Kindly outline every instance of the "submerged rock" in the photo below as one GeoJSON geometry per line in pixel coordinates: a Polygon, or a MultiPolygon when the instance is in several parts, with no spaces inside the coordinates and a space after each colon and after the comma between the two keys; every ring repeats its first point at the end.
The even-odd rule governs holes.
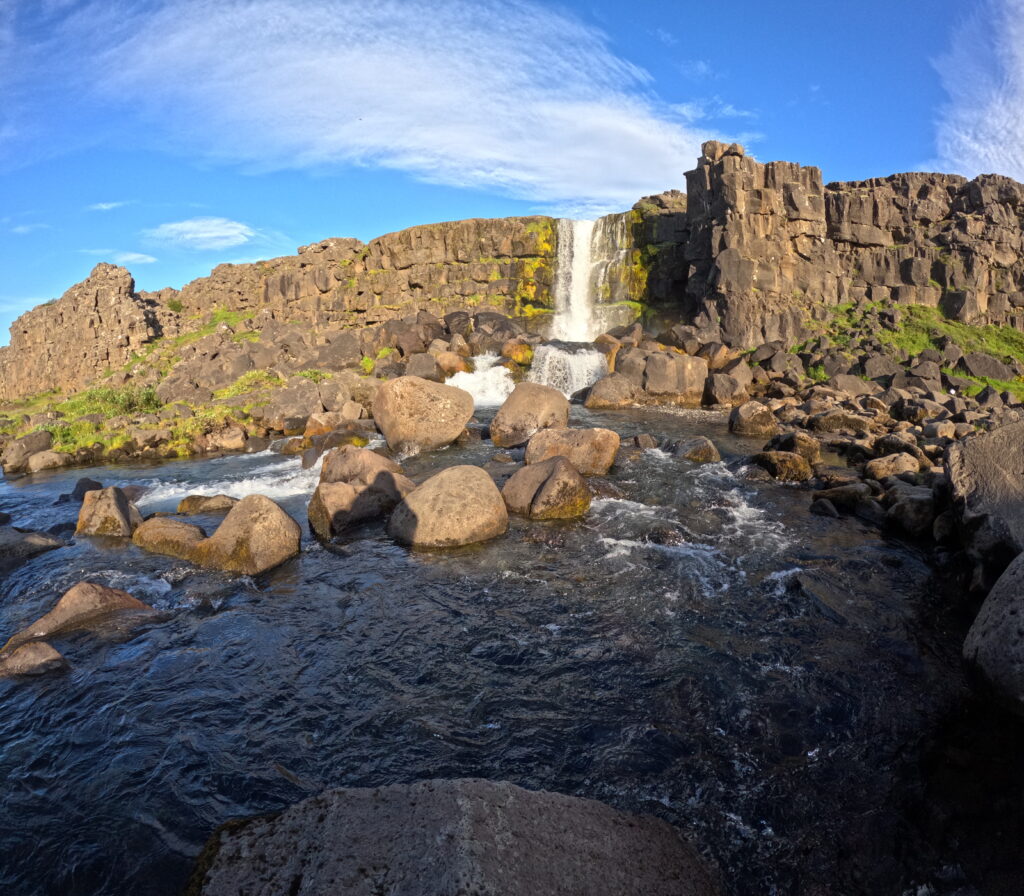
{"type": "Polygon", "coordinates": [[[677,456],[696,464],[715,463],[721,461],[721,455],[717,448],[711,440],[704,436],[699,436],[680,442],[673,446],[672,453],[677,456]]]}
{"type": "Polygon", "coordinates": [[[373,417],[391,449],[400,452],[414,452],[445,447],[457,439],[471,418],[474,410],[474,401],[469,393],[455,387],[429,381],[418,377],[402,376],[382,384],[373,399],[373,417]]]}
{"type": "Polygon", "coordinates": [[[67,660],[54,648],[44,641],[33,641],[22,645],[6,653],[0,653],[0,677],[40,675],[68,668],[67,660]]]}
{"type": "Polygon", "coordinates": [[[123,591],[92,583],[82,582],[75,585],[64,594],[53,609],[26,628],[12,636],[0,650],[2,654],[30,641],[50,638],[55,634],[86,627],[114,613],[125,611],[150,611],[152,608],[123,591]]]}
{"type": "Polygon", "coordinates": [[[508,529],[508,514],[501,494],[489,475],[481,467],[462,465],[446,469],[433,476],[405,497],[392,514],[388,526],[388,533],[397,541],[414,547],[435,548],[459,546],[489,540],[502,534],[508,529]]]}
{"type": "Polygon", "coordinates": [[[1024,715],[1024,553],[1010,564],[989,593],[969,631],[963,647],[963,656],[968,665],[1003,703],[1020,715],[1024,715]]]}
{"type": "Polygon", "coordinates": [[[526,448],[525,459],[526,464],[535,464],[559,455],[566,457],[579,472],[588,476],[603,476],[611,469],[620,446],[620,436],[612,430],[601,428],[543,430],[531,438],[526,448]]]}
{"type": "Polygon", "coordinates": [[[502,494],[509,511],[538,520],[555,519],[568,519],[581,516],[589,509],[592,495],[585,479],[565,457],[557,456],[543,462],[525,466],[512,475],[502,488],[502,494]]]}
{"type": "Polygon", "coordinates": [[[130,537],[142,520],[141,514],[119,487],[109,487],[85,492],[75,531],[76,535],[130,537]]]}
{"type": "Polygon", "coordinates": [[[9,526],[0,526],[0,573],[7,572],[21,565],[38,554],[64,546],[64,542],[50,535],[38,532],[24,532],[9,526]]]}
{"type": "Polygon", "coordinates": [[[626,814],[596,801],[547,792],[528,791],[506,782],[465,779],[450,781],[426,781],[375,788],[338,788],[300,802],[279,814],[224,826],[213,836],[202,855],[187,892],[203,896],[239,896],[244,893],[289,893],[299,880],[303,892],[370,896],[381,893],[421,896],[460,894],[595,896],[711,896],[721,891],[717,878],[678,829],[655,817],[626,814]]]}
{"type": "Polygon", "coordinates": [[[491,439],[496,446],[506,448],[517,447],[526,444],[534,434],[541,430],[552,427],[558,428],[567,426],[569,415],[569,402],[560,391],[552,387],[535,383],[524,382],[517,384],[496,414],[490,426],[491,439]]]}

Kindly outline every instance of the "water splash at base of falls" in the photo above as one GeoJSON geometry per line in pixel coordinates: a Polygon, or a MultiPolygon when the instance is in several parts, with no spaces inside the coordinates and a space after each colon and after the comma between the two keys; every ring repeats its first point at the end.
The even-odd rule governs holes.
{"type": "Polygon", "coordinates": [[[473,396],[475,407],[499,407],[511,393],[515,384],[509,370],[498,363],[502,360],[496,353],[488,353],[472,358],[474,369],[471,373],[459,372],[447,379],[446,384],[460,388],[473,396]]]}
{"type": "Polygon", "coordinates": [[[570,398],[581,391],[588,388],[608,373],[607,361],[604,355],[586,343],[563,342],[542,345],[537,348],[528,377],[529,381],[554,387],[570,398]]]}

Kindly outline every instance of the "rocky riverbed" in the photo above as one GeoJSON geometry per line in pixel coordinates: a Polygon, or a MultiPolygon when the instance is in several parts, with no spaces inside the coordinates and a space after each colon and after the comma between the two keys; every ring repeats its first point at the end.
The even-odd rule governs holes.
{"type": "MultiPolygon", "coordinates": [[[[573,404],[566,421],[577,430],[610,430],[622,444],[607,476],[590,476],[591,504],[582,517],[546,522],[511,513],[505,533],[466,548],[410,551],[387,533],[388,512],[320,541],[308,534],[308,505],[327,465],[273,452],[35,474],[0,485],[0,508],[27,529],[55,529],[70,544],[38,555],[7,576],[0,611],[2,632],[12,635],[52,608],[56,598],[83,579],[125,591],[157,612],[123,617],[54,640],[70,669],[0,682],[1,773],[9,783],[0,842],[7,888],[78,893],[177,893],[211,830],[226,820],[277,809],[332,786],[376,786],[434,778],[482,777],[600,800],[622,810],[653,814],[681,827],[722,872],[729,893],[914,892],[1006,892],[1018,869],[999,844],[1021,830],[1019,807],[1006,807],[1006,790],[1019,785],[1020,729],[969,695],[959,654],[973,608],[948,574],[936,573],[927,548],[880,532],[875,519],[812,515],[807,486],[772,480],[750,462],[765,440],[729,433],[728,412],[654,408],[596,412],[573,404]],[[61,499],[82,475],[126,489],[143,516],[172,512],[190,494],[267,495],[303,526],[300,555],[254,577],[230,575],[140,547],[124,537],[71,536],[80,505],[61,499]],[[723,459],[701,464],[675,452],[698,437],[708,438],[723,459]]],[[[400,458],[403,474],[416,484],[467,463],[505,484],[528,449],[471,437],[449,447],[400,458]]],[[[186,518],[212,532],[224,521],[223,508],[186,518]]],[[[475,417],[484,428],[494,411],[477,408],[475,417]]]]}

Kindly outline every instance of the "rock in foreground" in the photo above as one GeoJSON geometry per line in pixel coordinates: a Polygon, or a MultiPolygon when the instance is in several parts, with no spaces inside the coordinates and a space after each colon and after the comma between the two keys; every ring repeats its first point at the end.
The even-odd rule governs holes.
{"type": "Polygon", "coordinates": [[[575,518],[583,515],[590,508],[591,496],[586,481],[565,457],[557,456],[543,462],[525,466],[513,474],[502,489],[502,494],[508,508],[512,512],[538,520],[575,518]]]}
{"type": "Polygon", "coordinates": [[[389,521],[388,532],[395,540],[414,547],[431,548],[454,547],[489,540],[502,534],[508,529],[508,516],[504,500],[490,476],[481,467],[461,465],[446,469],[430,478],[409,494],[396,508],[389,521]]]}
{"type": "Polygon", "coordinates": [[[0,677],[40,675],[53,671],[66,669],[68,664],[64,657],[50,645],[41,641],[34,641],[22,645],[6,653],[0,654],[0,677]]]}
{"type": "Polygon", "coordinates": [[[131,537],[134,531],[142,521],[141,515],[136,507],[119,487],[109,487],[104,489],[88,491],[84,493],[75,533],[81,535],[120,537],[131,537]]]}
{"type": "Polygon", "coordinates": [[[1024,715],[1024,593],[1024,554],[1020,554],[1009,566],[989,593],[968,633],[963,649],[964,659],[973,670],[978,673],[1000,700],[1020,715],[1024,715]]]}
{"type": "Polygon", "coordinates": [[[0,526],[0,573],[5,573],[15,568],[38,554],[64,546],[64,542],[47,534],[36,532],[26,532],[20,531],[10,526],[0,526]]]}
{"type": "Polygon", "coordinates": [[[602,428],[585,429],[551,429],[543,430],[530,439],[525,454],[526,464],[535,464],[559,455],[566,457],[579,472],[587,476],[604,476],[613,464],[620,445],[620,437],[614,431],[602,428]]]}
{"type": "Polygon", "coordinates": [[[474,412],[474,401],[470,394],[458,388],[436,383],[414,376],[403,376],[386,382],[378,389],[373,401],[373,417],[392,451],[411,453],[445,447],[460,435],[474,412]]]}
{"type": "Polygon", "coordinates": [[[454,896],[468,893],[483,896],[671,896],[710,896],[719,892],[715,877],[677,829],[657,818],[627,814],[595,801],[546,792],[531,792],[505,782],[464,779],[372,788],[341,788],[307,799],[270,818],[259,818],[220,829],[205,849],[187,892],[204,896],[231,896],[290,893],[342,893],[352,896],[392,893],[404,896],[454,896]]]}
{"type": "Polygon", "coordinates": [[[524,382],[517,384],[496,414],[490,426],[491,439],[497,447],[517,447],[526,444],[535,433],[549,427],[561,428],[568,424],[569,402],[558,389],[537,383],[524,382]]]}

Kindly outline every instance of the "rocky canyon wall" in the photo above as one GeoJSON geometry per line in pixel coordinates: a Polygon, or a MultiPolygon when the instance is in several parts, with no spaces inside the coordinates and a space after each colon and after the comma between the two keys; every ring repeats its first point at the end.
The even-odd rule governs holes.
{"type": "MultiPolygon", "coordinates": [[[[758,163],[739,146],[708,142],[694,170],[686,173],[687,194],[674,190],[640,200],[631,210],[601,220],[594,230],[600,243],[595,300],[603,303],[636,302],[672,313],[708,336],[744,348],[775,340],[796,344],[838,304],[860,302],[930,305],[967,324],[1003,323],[1024,330],[1024,185],[990,174],[970,180],[954,175],[911,173],[852,183],[824,183],[819,169],[788,162],[758,163]]],[[[474,219],[413,227],[363,243],[353,239],[329,239],[300,248],[298,254],[247,265],[225,265],[179,289],[135,293],[129,272],[104,264],[59,299],[28,312],[14,323],[10,348],[0,349],[0,401],[50,390],[72,391],[125,362],[152,340],[198,330],[216,310],[258,312],[275,320],[304,322],[323,329],[370,325],[426,310],[439,315],[456,308],[490,307],[512,315],[551,310],[558,222],[546,216],[501,219],[474,219]]]]}

